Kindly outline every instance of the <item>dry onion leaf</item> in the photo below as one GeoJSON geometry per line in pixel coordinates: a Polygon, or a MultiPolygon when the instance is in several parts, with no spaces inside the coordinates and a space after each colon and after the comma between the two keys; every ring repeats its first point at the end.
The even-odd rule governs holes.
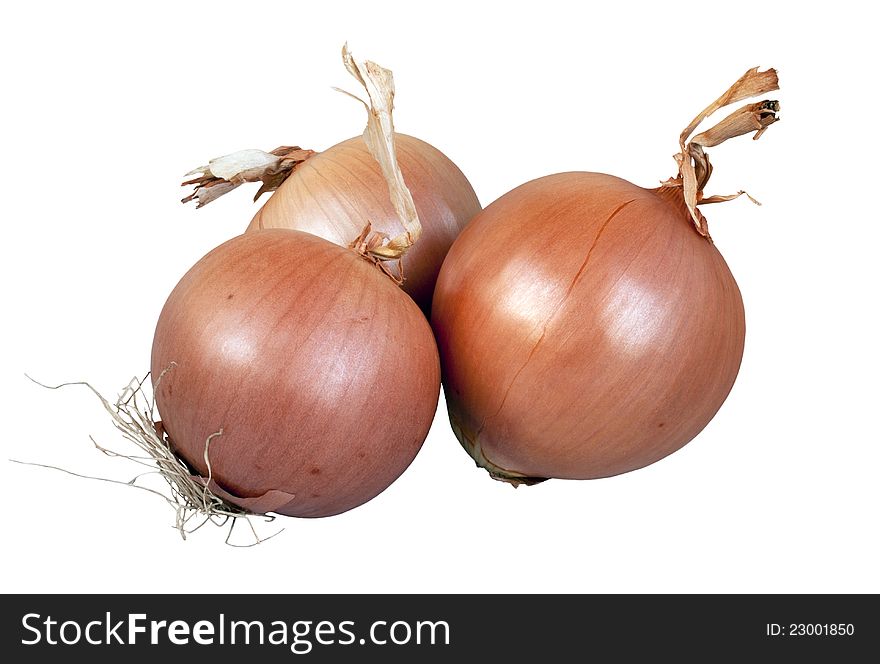
{"type": "Polygon", "coordinates": [[[226,543],[235,546],[250,546],[266,541],[281,531],[263,538],[258,534],[251,519],[255,517],[271,522],[275,517],[266,515],[290,502],[295,497],[284,492],[270,491],[261,496],[246,498],[235,496],[222,488],[211,477],[209,457],[209,450],[213,440],[222,436],[222,430],[209,435],[205,442],[205,457],[209,470],[208,477],[201,476],[178,455],[156,414],[155,398],[146,391],[150,374],[141,379],[133,378],[121,391],[115,402],[110,401],[88,382],[70,382],[57,385],[47,385],[28,377],[32,381],[44,388],[55,390],[74,385],[85,386],[97,397],[110,417],[114,426],[138,450],[130,454],[106,448],[91,438],[96,448],[106,456],[125,459],[148,468],[128,481],[81,474],[55,466],[30,462],[14,461],[21,464],[48,468],[61,471],[74,476],[128,486],[152,493],[164,499],[175,511],[175,527],[183,539],[208,523],[221,527],[229,524],[226,543]],[[233,544],[231,540],[236,522],[244,518],[254,538],[252,543],[245,545],[233,544]],[[158,475],[165,482],[167,490],[163,491],[138,483],[142,477],[158,475]]]}
{"type": "Polygon", "coordinates": [[[255,202],[262,194],[276,190],[298,166],[316,153],[312,150],[303,149],[298,146],[281,146],[270,152],[254,149],[247,149],[212,159],[207,165],[191,170],[185,176],[198,175],[198,177],[184,181],[181,186],[194,186],[193,192],[182,200],[183,204],[197,199],[197,208],[201,207],[229,192],[246,182],[262,182],[262,185],[254,197],[255,202]]]}
{"type": "Polygon", "coordinates": [[[367,255],[379,261],[399,260],[421,235],[422,229],[412,196],[405,182],[397,160],[395,144],[393,118],[394,82],[392,72],[371,61],[355,59],[345,43],[342,50],[343,61],[348,71],[365,88],[370,103],[344,90],[338,90],[360,101],[367,110],[368,120],[363,136],[370,152],[379,164],[388,185],[392,204],[405,230],[403,234],[368,249],[367,255]]]}
{"type": "MultiPolygon", "coordinates": [[[[770,125],[778,121],[779,102],[775,100],[766,100],[745,105],[727,116],[711,128],[691,138],[692,134],[700,123],[719,109],[747,98],[762,95],[779,88],[777,72],[772,68],[762,72],[756,67],[750,69],[733,84],[727,91],[696,116],[682,132],[679,138],[680,151],[675,157],[678,167],[678,175],[664,182],[663,186],[682,187],[685,202],[697,231],[705,237],[709,237],[706,219],[697,209],[698,205],[732,200],[745,192],[729,195],[704,196],[704,189],[712,172],[712,167],[704,148],[718,145],[731,138],[755,131],[754,139],[759,138],[770,125]]],[[[756,203],[755,199],[746,194],[750,200],[756,203]]]]}

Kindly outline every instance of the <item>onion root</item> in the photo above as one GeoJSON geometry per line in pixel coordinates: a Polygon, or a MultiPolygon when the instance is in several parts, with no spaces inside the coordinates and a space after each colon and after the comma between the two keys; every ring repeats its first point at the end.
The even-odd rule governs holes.
{"type": "Polygon", "coordinates": [[[145,386],[150,385],[149,372],[143,379],[133,378],[123,389],[114,403],[110,401],[88,382],[70,382],[52,386],[27,377],[41,387],[54,390],[75,385],[85,386],[98,398],[118,431],[139,449],[140,453],[127,454],[104,447],[90,437],[96,448],[106,456],[126,459],[148,468],[127,482],[77,473],[55,466],[29,462],[14,462],[58,470],[74,476],[119,484],[147,491],[163,498],[175,511],[175,527],[183,539],[208,523],[221,527],[230,525],[225,542],[232,546],[253,546],[279,534],[282,530],[265,537],[259,536],[251,520],[254,516],[271,523],[275,518],[267,513],[290,502],[294,496],[280,491],[271,491],[254,499],[234,496],[218,485],[211,477],[209,457],[210,444],[222,436],[222,430],[209,435],[205,442],[205,461],[210,472],[205,478],[188,465],[175,450],[160,421],[155,420],[156,408],[154,396],[149,395],[145,386]],[[235,525],[240,518],[246,521],[254,538],[250,544],[233,544],[231,540],[235,525]],[[141,477],[158,474],[167,484],[167,492],[138,483],[141,477]]]}

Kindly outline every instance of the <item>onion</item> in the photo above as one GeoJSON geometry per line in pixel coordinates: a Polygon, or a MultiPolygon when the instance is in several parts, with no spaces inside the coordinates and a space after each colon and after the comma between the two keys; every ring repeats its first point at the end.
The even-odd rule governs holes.
{"type": "MultiPolygon", "coordinates": [[[[289,228],[308,232],[347,247],[368,223],[377,231],[393,237],[403,231],[400,218],[387,195],[385,177],[362,137],[358,136],[342,142],[320,153],[295,147],[281,147],[269,153],[258,150],[246,150],[216,159],[188,174],[200,176],[182,183],[197,187],[184,201],[197,200],[201,206],[230,191],[245,181],[263,181],[255,199],[265,192],[275,191],[249,224],[248,230],[263,228],[289,228]]],[[[405,277],[403,289],[428,313],[437,275],[449,248],[462,229],[481,208],[472,186],[457,166],[437,148],[414,137],[396,134],[397,160],[411,193],[423,227],[423,237],[407,256],[403,270],[405,277]]]]}
{"type": "Polygon", "coordinates": [[[278,501],[262,510],[307,517],[334,515],[366,502],[390,485],[409,465],[425,439],[436,408],[439,391],[439,364],[431,330],[421,311],[392,280],[354,252],[306,233],[289,230],[266,230],[238,236],[210,252],[186,274],[170,295],[157,324],[151,362],[153,376],[162,376],[154,388],[162,423],[177,452],[204,477],[210,477],[235,503],[274,492],[278,501]],[[205,458],[207,437],[222,431],[209,447],[210,473],[205,458]]]}
{"type": "Polygon", "coordinates": [[[156,402],[164,430],[176,451],[216,495],[251,512],[276,512],[290,516],[313,517],[335,515],[368,501],[390,485],[409,465],[426,437],[436,409],[440,384],[439,361],[431,329],[422,312],[382,267],[385,260],[397,260],[418,240],[421,225],[395,159],[393,125],[391,119],[392,74],[370,62],[357,61],[344,49],[345,66],[367,89],[372,105],[364,138],[388,179],[382,184],[387,197],[389,188],[405,232],[390,240],[363,227],[351,249],[310,234],[289,229],[258,230],[236,237],[207,254],[179,282],[164,305],[155,333],[151,364],[156,402]]]}
{"type": "Polygon", "coordinates": [[[590,479],[615,475],[646,466],[681,448],[706,426],[730,392],[742,359],[745,327],[743,303],[737,284],[713,242],[697,205],[731,199],[736,196],[704,197],[702,191],[711,169],[704,148],[753,130],[759,134],[776,119],[777,101],[748,105],[687,142],[697,123],[722,106],[778,88],[775,71],[759,72],[753,68],[682,133],[679,175],[655,189],[645,189],[610,175],[578,172],[546,176],[518,187],[484,209],[456,240],[442,267],[434,296],[432,321],[439,348],[450,421],[462,446],[496,479],[528,484],[548,478],[590,479]]]}

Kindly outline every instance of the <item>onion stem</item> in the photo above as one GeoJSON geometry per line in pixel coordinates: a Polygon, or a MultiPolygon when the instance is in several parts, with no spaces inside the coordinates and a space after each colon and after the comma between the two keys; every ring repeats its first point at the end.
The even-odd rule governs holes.
{"type": "MultiPolygon", "coordinates": [[[[706,219],[698,209],[697,205],[729,201],[743,195],[744,191],[729,195],[704,196],[703,190],[712,173],[712,167],[704,148],[718,145],[731,138],[753,132],[753,139],[758,139],[770,125],[778,121],[779,101],[767,100],[745,105],[727,116],[711,128],[691,138],[693,133],[701,122],[714,113],[724,107],[751,97],[762,95],[779,88],[776,70],[772,68],[762,72],[756,67],[750,69],[733,84],[727,91],[697,115],[680,134],[679,140],[680,152],[674,156],[679,167],[677,176],[662,183],[662,187],[680,187],[683,192],[684,200],[696,229],[702,235],[710,239],[706,219]]],[[[746,194],[754,203],[758,202],[746,194]]]]}
{"type": "Polygon", "coordinates": [[[370,235],[375,241],[363,241],[353,246],[364,254],[378,261],[399,260],[421,235],[422,229],[411,193],[405,182],[397,161],[393,122],[393,101],[395,92],[392,72],[373,62],[355,59],[345,43],[342,50],[343,61],[348,71],[365,89],[369,99],[368,103],[356,96],[343,90],[338,90],[362,102],[368,112],[368,121],[363,136],[370,152],[379,164],[388,185],[392,204],[404,228],[405,232],[385,242],[384,236],[370,235]]]}

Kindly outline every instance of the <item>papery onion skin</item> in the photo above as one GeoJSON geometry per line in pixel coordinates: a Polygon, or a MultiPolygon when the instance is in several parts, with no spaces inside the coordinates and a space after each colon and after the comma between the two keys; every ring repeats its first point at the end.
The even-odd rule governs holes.
{"type": "Polygon", "coordinates": [[[549,176],[521,185],[490,205],[471,222],[452,247],[441,270],[434,297],[432,322],[440,351],[444,385],[451,422],[460,441],[483,466],[500,479],[555,478],[588,479],[611,476],[644,467],[681,448],[706,426],[724,402],[735,380],[743,354],[745,323],[741,292],[717,247],[695,231],[679,188],[644,189],[613,176],[576,171],[549,176]]]}
{"type": "Polygon", "coordinates": [[[431,330],[421,311],[388,276],[355,252],[304,232],[277,229],[248,233],[228,241],[205,256],[185,275],[168,298],[157,324],[151,362],[158,411],[175,450],[205,478],[209,473],[204,459],[206,438],[222,429],[209,445],[212,478],[233,497],[255,497],[275,489],[296,495],[293,501],[276,511],[289,516],[318,517],[341,513],[376,497],[406,469],[422,445],[435,413],[439,390],[439,361],[431,330]]]}
{"type": "MultiPolygon", "coordinates": [[[[300,164],[257,213],[247,230],[263,228],[291,228],[308,232],[343,246],[348,246],[370,222],[373,229],[394,237],[404,230],[388,196],[388,186],[374,157],[370,154],[362,137],[358,135],[317,154],[300,164]]],[[[395,133],[398,161],[422,223],[422,236],[403,259],[405,281],[402,287],[425,311],[429,311],[436,277],[447,251],[460,232],[481,207],[472,186],[457,166],[441,152],[426,142],[404,134],[395,133]]]]}

